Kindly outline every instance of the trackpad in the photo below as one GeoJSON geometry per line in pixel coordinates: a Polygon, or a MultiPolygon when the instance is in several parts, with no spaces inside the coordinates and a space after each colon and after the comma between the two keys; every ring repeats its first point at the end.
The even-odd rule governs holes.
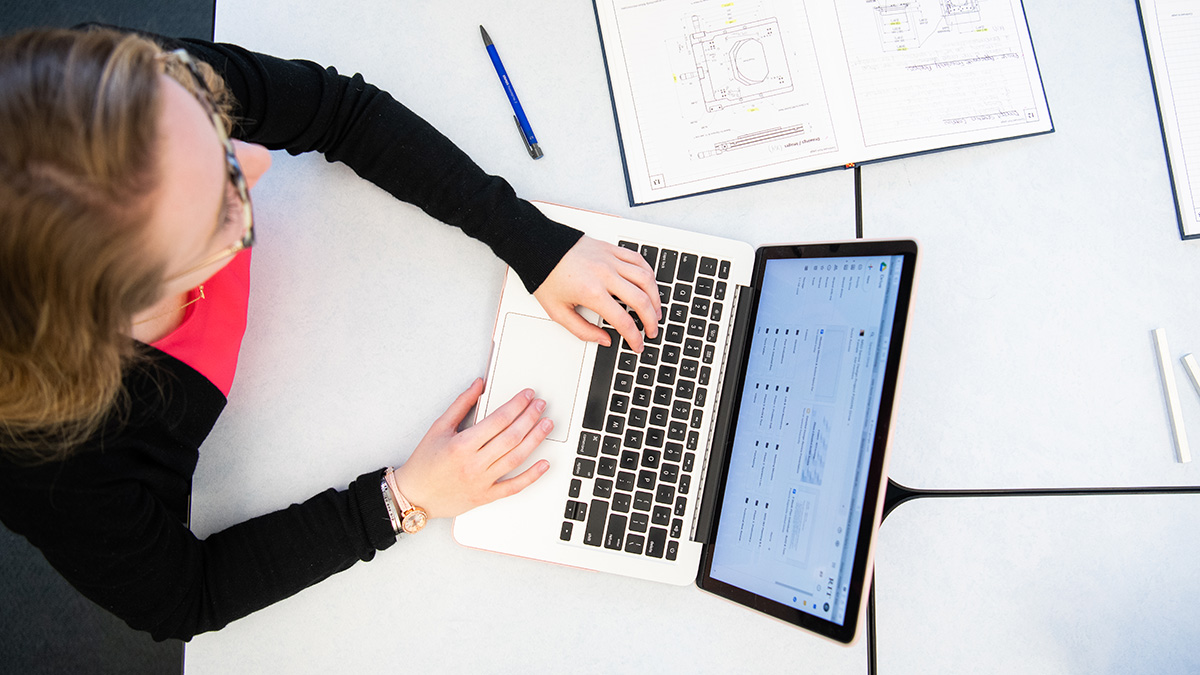
{"type": "Polygon", "coordinates": [[[548,402],[544,415],[553,421],[555,426],[547,440],[566,442],[577,391],[582,374],[586,344],[551,320],[508,312],[504,318],[494,372],[488,386],[489,392],[485,414],[490,414],[526,387],[534,390],[536,396],[548,402]]]}

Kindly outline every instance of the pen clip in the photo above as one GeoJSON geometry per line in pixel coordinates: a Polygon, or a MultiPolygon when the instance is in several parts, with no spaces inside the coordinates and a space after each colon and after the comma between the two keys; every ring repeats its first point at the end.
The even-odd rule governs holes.
{"type": "Polygon", "coordinates": [[[517,116],[514,115],[513,118],[523,142],[531,158],[538,159],[542,157],[543,153],[539,146],[535,143],[531,144],[517,116]]]}

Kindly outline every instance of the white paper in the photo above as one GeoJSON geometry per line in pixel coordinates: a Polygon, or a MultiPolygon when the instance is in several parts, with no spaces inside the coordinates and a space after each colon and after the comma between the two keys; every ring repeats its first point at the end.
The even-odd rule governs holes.
{"type": "Polygon", "coordinates": [[[649,202],[871,160],[1052,130],[1020,0],[914,0],[906,2],[810,0],[596,0],[633,203],[649,202]]]}
{"type": "Polygon", "coordinates": [[[1143,25],[1166,143],[1182,236],[1200,235],[1200,0],[1140,0],[1143,25]]]}

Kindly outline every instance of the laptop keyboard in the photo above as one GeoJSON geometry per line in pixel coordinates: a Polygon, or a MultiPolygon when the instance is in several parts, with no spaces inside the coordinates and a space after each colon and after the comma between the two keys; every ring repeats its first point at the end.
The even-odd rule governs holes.
{"type": "MultiPolygon", "coordinates": [[[[675,561],[684,532],[684,519],[698,466],[697,455],[717,352],[717,338],[727,302],[729,261],[624,241],[618,245],[639,252],[656,272],[663,314],[657,337],[645,340],[643,354],[636,354],[607,321],[601,324],[611,337],[611,346],[598,348],[559,539],[631,554],[675,561]]],[[[631,313],[640,331],[644,327],[636,315],[631,313]]]]}

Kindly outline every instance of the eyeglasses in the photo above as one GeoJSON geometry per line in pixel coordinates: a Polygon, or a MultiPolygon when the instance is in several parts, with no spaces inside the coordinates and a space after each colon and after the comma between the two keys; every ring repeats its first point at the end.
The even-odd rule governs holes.
{"type": "Polygon", "coordinates": [[[194,92],[196,97],[210,117],[224,151],[228,176],[239,200],[244,226],[241,238],[229,247],[210,256],[183,272],[172,276],[167,281],[181,278],[199,270],[231,257],[245,249],[251,248],[255,242],[253,210],[245,175],[236,156],[235,150],[213,100],[213,96],[195,62],[185,50],[180,49],[162,54],[162,58],[173,60],[184,65],[193,78],[195,87],[194,92]]]}

